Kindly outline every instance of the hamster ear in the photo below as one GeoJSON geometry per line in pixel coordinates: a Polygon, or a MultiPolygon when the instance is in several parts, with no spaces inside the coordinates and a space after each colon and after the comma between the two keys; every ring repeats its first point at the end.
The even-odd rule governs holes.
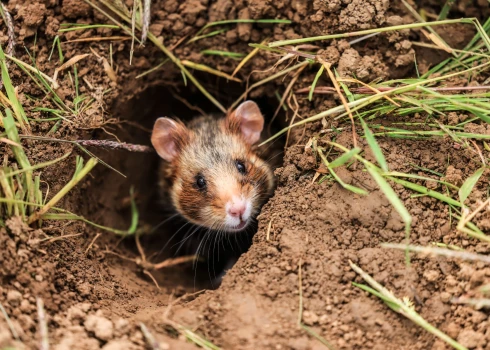
{"type": "Polygon", "coordinates": [[[178,154],[180,150],[179,149],[186,138],[188,132],[184,125],[169,118],[162,118],[157,119],[154,125],[151,138],[152,144],[160,157],[169,162],[171,162],[178,154]]]}
{"type": "Polygon", "coordinates": [[[257,104],[252,101],[245,101],[238,106],[236,110],[231,113],[227,118],[228,124],[231,129],[234,129],[238,127],[243,137],[248,144],[255,144],[259,139],[264,126],[264,118],[257,104]]]}

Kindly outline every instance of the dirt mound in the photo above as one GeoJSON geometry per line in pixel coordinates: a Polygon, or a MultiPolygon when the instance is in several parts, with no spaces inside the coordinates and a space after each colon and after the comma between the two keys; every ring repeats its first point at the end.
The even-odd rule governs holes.
{"type": "MultiPolygon", "coordinates": [[[[148,271],[131,236],[125,238],[83,221],[46,220],[40,229],[27,226],[18,216],[0,222],[0,305],[5,317],[0,317],[0,347],[37,348],[46,340],[55,349],[192,349],[193,343],[208,346],[196,333],[223,349],[319,349],[325,346],[340,349],[444,349],[448,345],[387,307],[383,302],[351,284],[364,282],[349,266],[351,260],[400,298],[408,297],[423,318],[468,348],[486,349],[490,346],[488,310],[453,303],[455,296],[480,297],[480,287],[490,284],[490,269],[484,264],[412,255],[410,268],[406,266],[404,252],[380,248],[381,243],[400,243],[405,237],[403,221],[369,174],[356,163],[336,169],[343,182],[370,191],[367,197],[351,193],[329,178],[320,184],[314,174],[321,166],[308,141],[319,136],[352,148],[352,130],[335,120],[323,120],[292,130],[281,166],[276,171],[278,189],[258,217],[259,229],[249,250],[243,254],[216,291],[209,289],[209,266],[197,270],[188,264],[148,271]]],[[[8,71],[31,121],[32,134],[48,139],[23,140],[24,149],[34,165],[73,152],[61,162],[42,169],[42,192],[51,198],[73,177],[76,156],[88,156],[73,144],[52,140],[111,139],[148,145],[153,120],[162,115],[189,118],[198,114],[219,111],[191,82],[185,85],[181,73],[153,43],[133,47],[126,32],[106,25],[108,17],[85,2],[72,0],[56,1],[10,0],[6,6],[12,15],[17,46],[15,57],[52,77],[64,61],[77,60],[75,72],[72,68],[59,71],[55,99],[12,62],[8,71]],[[88,27],[83,30],[67,30],[74,23],[88,27]]],[[[403,5],[385,0],[277,0],[157,0],[152,3],[150,32],[180,59],[206,65],[231,75],[241,60],[223,53],[250,53],[250,43],[340,33],[415,22],[403,5]],[[206,23],[234,19],[258,19],[287,18],[292,24],[250,23],[230,24],[220,34],[187,43],[206,23]],[[221,55],[208,54],[205,50],[222,51],[221,55]]],[[[141,237],[148,262],[157,263],[175,255],[175,242],[166,247],[170,236],[180,228],[179,222],[161,227],[162,213],[156,194],[156,155],[87,148],[119,172],[99,165],[57,205],[101,225],[125,231],[131,224],[131,190],[134,186],[141,227],[159,227],[153,235],[141,237]]],[[[334,65],[341,76],[354,76],[363,82],[411,77],[422,74],[450,54],[412,44],[426,39],[422,32],[405,30],[380,34],[357,44],[343,39],[315,42],[322,57],[334,65]]],[[[480,154],[463,150],[450,138],[411,140],[378,137],[390,170],[428,176],[423,168],[445,176],[445,181],[459,186],[481,166],[480,154]]],[[[490,254],[490,245],[460,234],[449,206],[429,196],[419,196],[397,184],[394,188],[413,218],[410,242],[418,245],[441,244],[458,246],[482,254],[490,254]]],[[[271,75],[270,69],[281,56],[261,49],[236,75],[242,82],[232,82],[195,70],[195,77],[226,107],[230,106],[250,84],[271,75]]],[[[258,102],[270,122],[282,93],[295,77],[290,75],[253,89],[248,96],[258,102]]],[[[336,95],[315,95],[312,100],[298,93],[298,119],[340,104],[336,95]]],[[[460,24],[435,28],[453,48],[463,48],[476,33],[473,27],[460,24]]],[[[467,2],[458,0],[450,16],[488,18],[489,4],[484,1],[467,2]]],[[[468,202],[473,210],[487,197],[488,173],[483,174],[468,202]]],[[[431,18],[442,10],[440,1],[409,1],[431,18]]],[[[318,70],[307,66],[294,85],[294,90],[309,87],[318,70]]],[[[450,112],[440,120],[453,126],[469,116],[450,112]]],[[[486,232],[490,229],[489,213],[483,212],[473,222],[486,232]]],[[[463,131],[488,134],[488,127],[470,122],[463,131]]],[[[0,143],[0,150],[6,163],[15,161],[9,145],[0,143]]],[[[367,160],[375,160],[364,138],[358,143],[367,160]]],[[[278,127],[290,124],[293,113],[281,112],[278,127]]],[[[416,181],[441,192],[451,189],[423,180],[416,181]]],[[[424,116],[416,113],[409,122],[424,122],[424,116]]],[[[9,37],[5,29],[0,36],[3,48],[9,37]]],[[[330,86],[322,76],[317,86],[330,86]]],[[[307,52],[310,46],[292,48],[307,52]]],[[[133,1],[123,1],[131,9],[133,1]]]]}

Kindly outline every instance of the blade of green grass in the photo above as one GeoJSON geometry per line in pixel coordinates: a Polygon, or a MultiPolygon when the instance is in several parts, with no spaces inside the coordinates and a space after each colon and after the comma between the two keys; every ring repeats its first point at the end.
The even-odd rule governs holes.
{"type": "Polygon", "coordinates": [[[410,226],[412,221],[412,217],[390,185],[388,183],[372,164],[366,162],[365,164],[366,168],[370,174],[377,183],[380,188],[395,209],[399,214],[405,224],[405,229],[408,237],[410,230],[410,226]]]}
{"type": "Polygon", "coordinates": [[[367,287],[362,289],[369,292],[376,291],[376,296],[383,296],[382,300],[386,302],[388,306],[424,329],[442,340],[457,350],[468,350],[468,349],[429,323],[416,312],[412,303],[405,297],[403,301],[395,297],[395,295],[376,281],[359,267],[349,260],[349,263],[352,269],[362,277],[372,288],[367,287]]]}
{"type": "Polygon", "coordinates": [[[333,169],[337,167],[342,166],[349,161],[353,157],[361,152],[361,148],[354,148],[349,151],[345,153],[331,162],[330,162],[328,166],[333,169]]]}
{"type": "MultiPolygon", "coordinates": [[[[243,99],[245,99],[248,93],[255,88],[264,84],[277,78],[285,75],[295,70],[298,70],[305,66],[309,64],[309,62],[308,61],[304,61],[295,65],[282,70],[270,76],[255,83],[248,88],[230,107],[230,109],[234,109],[243,99]]],[[[283,133],[287,132],[287,127],[286,129],[283,133]]],[[[263,142],[261,145],[265,143],[267,142],[263,142]]],[[[278,137],[279,135],[275,136],[278,137]]]]}
{"type": "Polygon", "coordinates": [[[487,167],[482,167],[479,169],[466,180],[461,187],[458,192],[461,205],[462,206],[464,206],[464,203],[472,191],[474,187],[482,175],[486,168],[487,167]]]}
{"type": "Polygon", "coordinates": [[[28,224],[31,224],[41,218],[47,211],[57,203],[74,187],[88,174],[97,163],[97,160],[91,157],[84,166],[82,157],[78,157],[76,163],[76,168],[75,173],[72,179],[57,193],[53,197],[47,204],[38,211],[34,213],[30,216],[28,220],[28,224]]]}
{"type": "Polygon", "coordinates": [[[73,31],[91,29],[106,28],[113,29],[119,29],[119,26],[115,25],[105,24],[96,24],[90,25],[82,24],[67,24],[61,25],[66,28],[63,28],[59,29],[58,32],[61,32],[60,33],[73,31]],[[67,27],[70,26],[71,25],[71,27],[67,27]]]}
{"type": "Polygon", "coordinates": [[[17,95],[10,79],[7,65],[5,55],[0,45],[0,65],[2,77],[3,84],[7,93],[8,98],[10,102],[17,120],[21,127],[25,133],[29,127],[27,117],[24,110],[17,97],[17,95]]]}
{"type": "Polygon", "coordinates": [[[444,20],[446,19],[451,8],[454,4],[455,4],[456,0],[446,0],[446,2],[438,16],[437,20],[439,21],[444,20]]]}
{"type": "Polygon", "coordinates": [[[139,215],[134,198],[134,194],[131,189],[131,210],[132,210],[130,227],[126,230],[121,230],[101,225],[93,222],[83,217],[73,213],[62,210],[61,209],[62,213],[45,213],[40,217],[44,220],[70,220],[81,221],[95,227],[118,235],[125,236],[131,235],[135,234],[138,226],[139,219],[139,215]]]}
{"type": "Polygon", "coordinates": [[[209,49],[201,51],[201,54],[206,55],[215,55],[224,57],[239,58],[245,57],[246,55],[242,53],[232,52],[216,50],[209,49]]]}
{"type": "Polygon", "coordinates": [[[56,35],[53,41],[52,49],[48,58],[48,61],[51,61],[52,56],[54,52],[55,46],[57,47],[58,51],[59,59],[59,63],[62,64],[63,64],[64,60],[64,56],[62,51],[60,37],[57,35],[56,35]]]}
{"type": "Polygon", "coordinates": [[[231,76],[227,74],[216,69],[210,67],[203,64],[199,64],[189,61],[185,60],[181,60],[182,64],[187,67],[193,69],[206,72],[226,79],[228,80],[232,80],[237,82],[241,82],[241,80],[237,78],[231,76]]]}
{"type": "Polygon", "coordinates": [[[419,28],[431,26],[453,24],[460,23],[475,24],[476,19],[470,18],[464,18],[460,19],[439,21],[407,24],[373,29],[366,30],[355,32],[336,34],[326,35],[311,37],[295,39],[281,40],[269,43],[269,47],[276,47],[288,45],[292,45],[315,41],[335,39],[344,38],[349,38],[355,36],[361,36],[370,34],[374,33],[378,33],[402,30],[406,29],[410,29],[419,28]]]}
{"type": "Polygon", "coordinates": [[[381,247],[389,249],[394,249],[403,250],[407,249],[412,252],[414,252],[436,256],[441,256],[469,261],[479,261],[487,263],[490,263],[490,256],[482,254],[477,254],[465,251],[459,251],[451,249],[435,247],[427,246],[428,247],[400,244],[388,243],[382,243],[381,247]]]}
{"type": "Polygon", "coordinates": [[[309,101],[312,101],[314,91],[318,81],[324,70],[324,66],[322,65],[321,65],[312,83],[308,96],[309,101]]]}
{"type": "Polygon", "coordinates": [[[255,20],[253,19],[234,19],[232,20],[225,20],[207,23],[201,30],[200,29],[196,35],[196,36],[200,35],[203,31],[210,27],[214,26],[230,24],[249,23],[259,23],[280,24],[290,24],[293,22],[292,21],[284,19],[259,19],[255,20]]]}
{"type": "MultiPolygon", "coordinates": [[[[459,190],[459,187],[452,184],[451,183],[440,180],[434,179],[428,177],[412,174],[403,173],[394,171],[390,172],[386,172],[382,174],[385,177],[401,177],[412,178],[427,181],[431,181],[436,182],[449,187],[459,190]]],[[[437,175],[441,177],[444,175],[437,175]]]]}
{"type": "MultiPolygon", "coordinates": [[[[405,224],[405,230],[408,237],[410,231],[410,227],[412,220],[411,216],[408,211],[405,207],[400,199],[396,194],[392,188],[386,181],[381,174],[382,174],[382,170],[378,168],[373,164],[357,154],[353,156],[358,160],[362,162],[366,169],[373,178],[377,183],[381,190],[385,195],[395,209],[399,214],[405,224]]],[[[350,151],[346,147],[334,142],[327,142],[331,145],[346,152],[350,151]]]]}
{"type": "Polygon", "coordinates": [[[20,170],[13,171],[9,173],[7,177],[12,177],[12,176],[24,173],[28,171],[31,171],[43,168],[57,163],[67,158],[71,153],[70,151],[62,156],[53,160],[36,164],[34,165],[30,165],[25,168],[23,168],[20,170]]]}
{"type": "MultiPolygon", "coordinates": [[[[198,89],[218,108],[224,113],[226,113],[226,109],[208,92],[186,68],[176,56],[153,34],[149,31],[148,35],[148,39],[167,56],[198,89]]],[[[99,11],[112,21],[119,26],[133,37],[134,37],[133,33],[125,26],[119,22],[101,8],[89,0],[83,0],[87,3],[99,11]]],[[[122,20],[131,25],[132,20],[118,8],[114,7],[111,3],[106,0],[98,0],[117,14],[122,20]]],[[[141,27],[138,23],[137,28],[141,31],[141,27]]],[[[137,39],[138,42],[141,42],[137,39]]]]}
{"type": "Polygon", "coordinates": [[[388,179],[405,187],[413,190],[420,193],[434,198],[453,206],[459,207],[463,206],[459,202],[436,191],[430,190],[423,186],[407,181],[396,178],[395,177],[387,176],[388,179]]]}
{"type": "Polygon", "coordinates": [[[187,44],[200,40],[206,38],[212,37],[223,33],[227,31],[227,29],[221,29],[219,30],[213,31],[209,33],[201,35],[196,36],[188,41],[187,44]]]}
{"type": "MultiPolygon", "coordinates": [[[[365,190],[346,183],[342,180],[330,166],[330,164],[323,153],[321,149],[314,147],[325,165],[336,181],[344,188],[354,193],[361,195],[366,195],[369,193],[365,190]]],[[[355,152],[351,154],[354,155],[355,152]]]]}
{"type": "MultiPolygon", "coordinates": [[[[32,167],[22,147],[15,146],[11,145],[11,149],[19,165],[24,171],[24,176],[27,194],[27,199],[31,202],[35,202],[35,188],[33,178],[32,170],[28,170],[32,167]]],[[[3,117],[3,122],[8,139],[9,139],[15,143],[20,145],[21,143],[19,136],[18,131],[15,125],[11,110],[9,109],[5,109],[6,117],[3,117]]]]}
{"type": "Polygon", "coordinates": [[[359,116],[364,132],[367,141],[369,146],[371,149],[376,160],[383,171],[387,172],[389,171],[387,163],[382,151],[372,133],[365,122],[362,117],[359,116]]]}

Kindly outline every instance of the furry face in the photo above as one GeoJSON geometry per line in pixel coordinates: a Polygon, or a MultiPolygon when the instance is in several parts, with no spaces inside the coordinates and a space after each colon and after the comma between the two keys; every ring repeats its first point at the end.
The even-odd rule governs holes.
{"type": "Polygon", "coordinates": [[[172,204],[181,215],[194,224],[218,231],[237,232],[245,229],[257,214],[261,206],[270,195],[273,188],[273,175],[269,166],[254,153],[252,145],[259,140],[264,123],[263,117],[255,103],[247,100],[225,119],[218,120],[208,116],[195,119],[187,126],[167,118],[161,118],[156,122],[152,137],[152,142],[159,155],[169,163],[172,184],[169,190],[172,204]]]}

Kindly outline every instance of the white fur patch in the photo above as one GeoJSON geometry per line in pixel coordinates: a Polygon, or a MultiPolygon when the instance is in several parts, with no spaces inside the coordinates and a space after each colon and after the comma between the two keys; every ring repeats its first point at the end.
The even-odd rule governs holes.
{"type": "Polygon", "coordinates": [[[231,200],[227,202],[225,206],[225,210],[226,214],[224,222],[226,228],[232,230],[237,229],[240,225],[244,223],[248,224],[252,211],[252,203],[250,198],[245,198],[243,195],[240,197],[233,196],[231,200]],[[240,218],[234,217],[228,214],[228,211],[233,204],[239,202],[245,203],[245,210],[242,216],[242,221],[240,218]]]}

